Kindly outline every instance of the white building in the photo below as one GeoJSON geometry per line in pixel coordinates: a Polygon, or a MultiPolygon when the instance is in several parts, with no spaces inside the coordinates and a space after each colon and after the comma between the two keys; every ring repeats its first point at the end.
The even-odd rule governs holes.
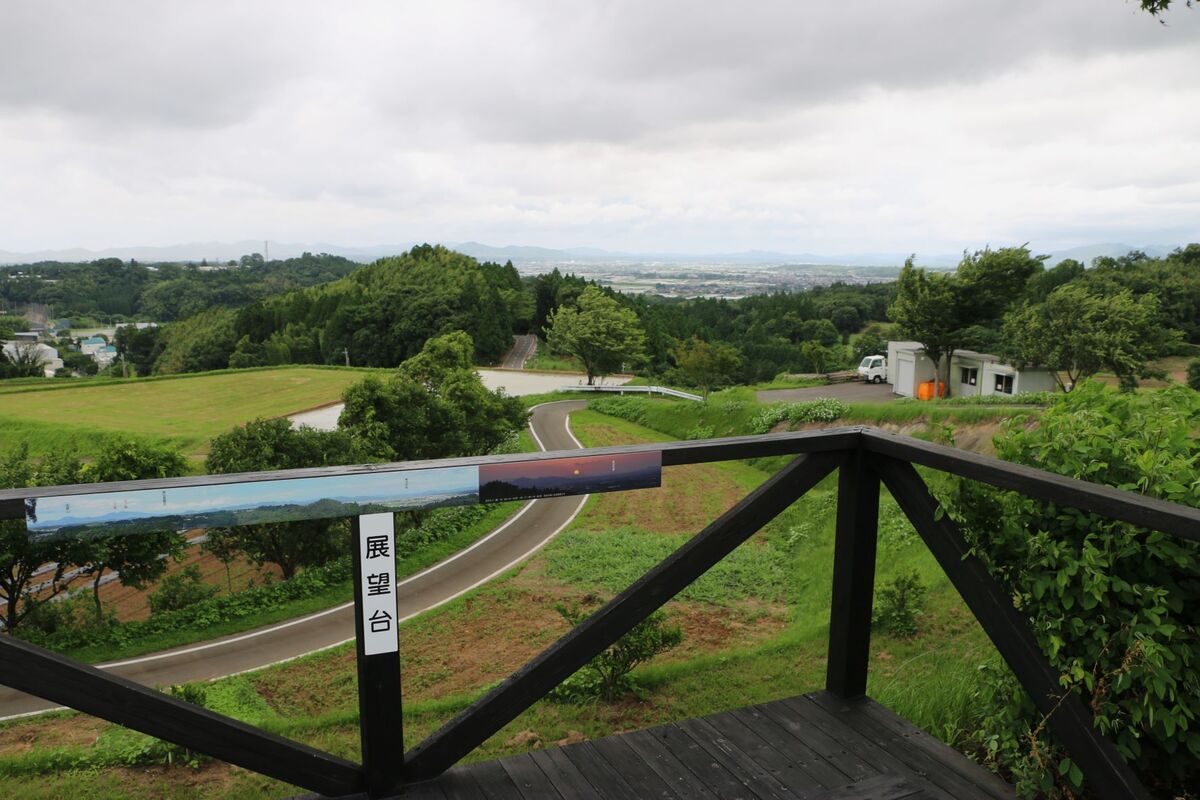
{"type": "MultiPolygon", "coordinates": [[[[949,387],[951,396],[998,395],[1014,395],[1033,392],[1054,391],[1057,387],[1053,371],[1042,367],[1028,367],[1020,370],[1002,361],[998,356],[967,350],[956,350],[950,360],[949,387]]],[[[888,380],[895,394],[910,397],[918,396],[920,384],[934,381],[938,375],[934,361],[925,354],[923,346],[917,342],[896,341],[888,344],[888,380]]]]}
{"type": "Polygon", "coordinates": [[[2,349],[6,357],[11,360],[15,360],[18,356],[19,352],[34,349],[42,363],[44,377],[54,377],[58,369],[63,368],[63,363],[56,349],[43,343],[35,343],[24,341],[5,341],[2,345],[2,349]]]}

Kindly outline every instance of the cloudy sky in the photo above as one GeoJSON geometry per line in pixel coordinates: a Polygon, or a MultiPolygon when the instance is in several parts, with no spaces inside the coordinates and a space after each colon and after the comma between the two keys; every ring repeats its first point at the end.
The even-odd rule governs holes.
{"type": "Polygon", "coordinates": [[[770,249],[794,252],[941,252],[1029,241],[1046,250],[1098,242],[1169,245],[1200,240],[1200,9],[1170,11],[1162,24],[1124,0],[951,0],[731,3],[529,0],[509,3],[81,2],[6,0],[0,7],[0,251],[254,239],[365,245],[426,240],[693,252],[770,249]]]}

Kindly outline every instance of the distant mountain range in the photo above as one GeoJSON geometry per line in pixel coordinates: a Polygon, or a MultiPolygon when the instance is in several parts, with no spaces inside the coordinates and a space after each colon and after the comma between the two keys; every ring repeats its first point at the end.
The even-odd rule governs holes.
{"type": "MultiPolygon", "coordinates": [[[[556,249],[532,246],[495,246],[469,241],[443,243],[448,247],[481,260],[503,262],[511,260],[518,266],[535,267],[540,265],[609,264],[618,267],[623,264],[691,264],[761,266],[799,265],[900,267],[909,253],[844,253],[840,254],[794,253],[754,250],[721,253],[637,252],[613,251],[590,247],[556,249]]],[[[163,246],[137,246],[90,250],[79,248],[25,252],[0,251],[0,264],[22,264],[43,261],[89,261],[104,258],[134,259],[145,262],[199,262],[205,259],[211,264],[223,263],[249,253],[263,253],[265,243],[259,239],[234,242],[201,242],[163,246]]],[[[266,248],[271,259],[293,258],[305,252],[338,255],[364,263],[406,251],[416,243],[356,247],[323,243],[301,244],[270,241],[266,248]]],[[[1051,266],[1066,258],[1074,258],[1087,264],[1097,256],[1121,256],[1136,248],[1152,256],[1166,255],[1172,248],[1104,243],[1051,252],[1047,264],[1051,266]]],[[[954,267],[962,254],[919,254],[917,262],[925,267],[954,267]]]]}

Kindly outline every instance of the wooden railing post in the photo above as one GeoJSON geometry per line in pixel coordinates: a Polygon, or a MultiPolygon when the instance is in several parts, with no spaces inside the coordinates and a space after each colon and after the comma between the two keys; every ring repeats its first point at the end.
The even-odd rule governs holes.
{"type": "Polygon", "coordinates": [[[366,790],[369,798],[394,796],[401,789],[404,758],[401,695],[401,680],[398,644],[393,514],[383,513],[352,518],[351,531],[354,553],[354,590],[361,749],[366,790]]]}
{"type": "Polygon", "coordinates": [[[861,696],[866,692],[877,542],[880,479],[867,462],[869,456],[863,449],[849,450],[839,469],[833,580],[826,685],[827,690],[839,696],[849,698],[861,696]]]}

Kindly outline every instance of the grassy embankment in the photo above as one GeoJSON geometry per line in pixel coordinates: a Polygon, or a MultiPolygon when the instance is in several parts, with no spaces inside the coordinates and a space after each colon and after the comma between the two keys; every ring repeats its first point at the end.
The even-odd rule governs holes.
{"type": "MultiPolygon", "coordinates": [[[[638,672],[644,695],[613,704],[577,706],[541,701],[487,742],[471,758],[492,758],[506,753],[699,715],[810,690],[823,685],[836,481],[831,477],[669,605],[669,615],[686,633],[685,645],[638,672]]],[[[609,597],[760,482],[769,473],[741,462],[671,468],[665,472],[663,489],[593,496],[575,524],[530,562],[470,594],[405,624],[401,634],[405,681],[404,737],[410,746],[462,709],[468,702],[567,629],[552,607],[557,602],[597,603],[609,597]]],[[[916,569],[931,590],[919,637],[909,640],[877,634],[872,645],[871,695],[950,740],[980,701],[977,665],[991,656],[987,642],[892,501],[884,497],[879,565],[881,584],[903,571],[916,569]]],[[[74,714],[56,719],[12,724],[1,730],[0,771],[13,797],[51,797],[68,788],[101,798],[135,791],[210,797],[286,796],[294,789],[225,766],[125,768],[119,758],[147,740],[74,714]]],[[[220,681],[209,687],[209,704],[252,723],[351,758],[358,757],[353,649],[344,647],[264,671],[220,681]]],[[[575,414],[572,426],[586,446],[666,439],[661,433],[589,411],[575,414]]],[[[696,417],[658,409],[661,418],[696,428],[696,417]]]]}
{"type": "Polygon", "coordinates": [[[84,453],[93,450],[104,435],[116,433],[166,442],[184,451],[199,467],[211,438],[255,418],[280,416],[338,401],[343,391],[373,370],[348,368],[296,367],[226,371],[131,380],[59,381],[0,389],[0,452],[25,440],[33,453],[52,452],[73,444],[84,453]]]}

